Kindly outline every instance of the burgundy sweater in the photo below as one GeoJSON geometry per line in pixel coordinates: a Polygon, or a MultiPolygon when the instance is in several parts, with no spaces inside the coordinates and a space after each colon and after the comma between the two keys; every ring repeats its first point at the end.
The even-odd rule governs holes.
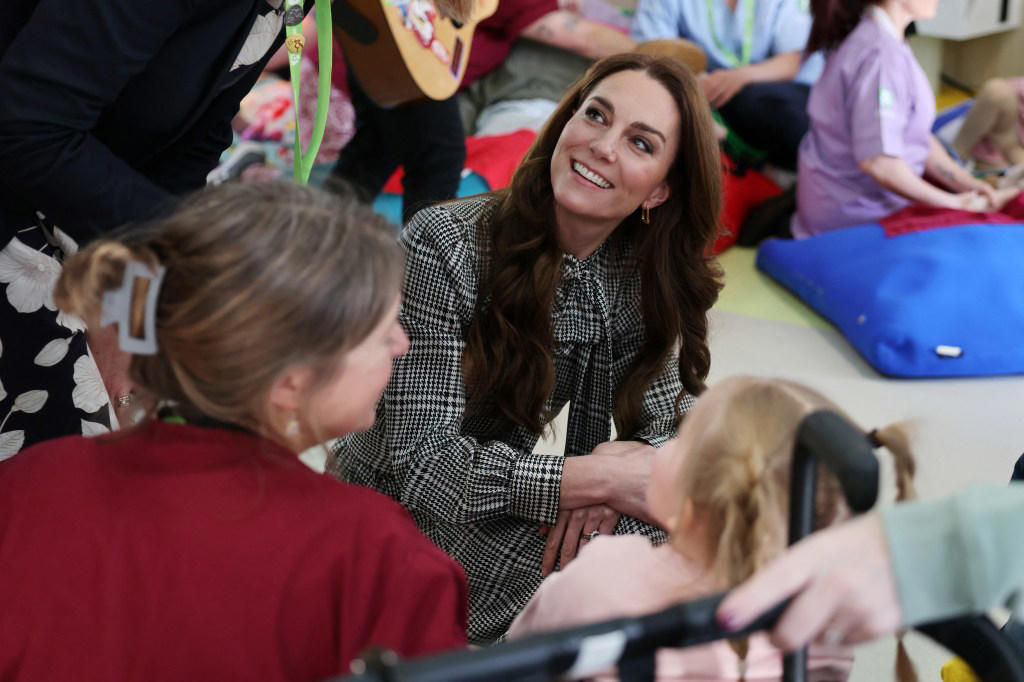
{"type": "Polygon", "coordinates": [[[131,432],[95,438],[70,437],[42,443],[0,464],[0,679],[9,681],[74,679],[80,681],[159,680],[315,680],[348,672],[350,661],[369,646],[383,646],[411,656],[465,645],[467,587],[461,567],[426,539],[399,505],[379,494],[314,473],[278,445],[244,432],[153,422],[131,432]]]}

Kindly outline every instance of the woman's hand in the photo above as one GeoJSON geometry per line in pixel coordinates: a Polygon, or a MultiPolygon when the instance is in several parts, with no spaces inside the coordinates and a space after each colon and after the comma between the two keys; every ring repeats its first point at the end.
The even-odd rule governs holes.
{"type": "Polygon", "coordinates": [[[703,73],[698,76],[698,83],[701,87],[711,107],[717,109],[728,103],[748,82],[746,71],[741,68],[733,68],[731,69],[719,69],[709,73],[703,73]]]}
{"type": "Polygon", "coordinates": [[[646,443],[638,441],[609,441],[598,445],[589,455],[565,458],[560,491],[560,509],[575,509],[604,503],[618,512],[652,523],[646,497],[646,493],[655,449],[646,443]]]}
{"type": "Polygon", "coordinates": [[[133,384],[129,375],[131,355],[121,350],[118,343],[118,336],[116,324],[103,327],[91,327],[87,335],[87,342],[104,384],[120,425],[127,425],[133,422],[132,416],[139,410],[140,405],[135,404],[138,399],[133,393],[133,384]],[[125,405],[119,405],[118,397],[129,396],[129,402],[125,405]]]}
{"type": "Polygon", "coordinates": [[[604,442],[595,447],[587,459],[604,464],[611,475],[611,485],[606,503],[619,512],[650,523],[654,523],[648,506],[647,492],[655,448],[645,442],[624,440],[604,442]]]}
{"type": "Polygon", "coordinates": [[[612,534],[621,515],[606,505],[599,504],[573,509],[565,509],[560,512],[555,525],[546,529],[547,541],[541,567],[542,576],[547,576],[553,571],[557,559],[561,568],[565,567],[578,553],[585,543],[589,541],[594,534],[612,534]]]}
{"type": "Polygon", "coordinates": [[[895,632],[902,624],[902,614],[888,548],[880,516],[874,513],[817,533],[795,545],[730,593],[718,609],[718,620],[728,629],[741,629],[760,614],[791,595],[795,597],[772,632],[772,643],[785,650],[796,649],[817,638],[832,644],[856,644],[895,632]]]}

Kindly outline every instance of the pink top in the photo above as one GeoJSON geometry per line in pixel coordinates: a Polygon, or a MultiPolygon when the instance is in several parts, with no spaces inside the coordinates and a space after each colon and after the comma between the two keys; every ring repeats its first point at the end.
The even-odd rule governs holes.
{"type": "MultiPolygon", "coordinates": [[[[710,576],[667,545],[655,547],[643,536],[601,536],[590,542],[567,568],[548,577],[509,629],[509,638],[624,616],[643,615],[685,600],[709,595],[716,591],[710,576]]],[[[726,641],[682,649],[663,649],[657,653],[657,681],[698,680],[702,682],[739,681],[739,659],[726,641]]],[[[813,646],[809,653],[809,679],[813,682],[830,682],[847,680],[852,663],[852,650],[842,647],[813,646]]],[[[750,637],[746,677],[747,682],[778,680],[782,675],[782,655],[769,642],[764,634],[750,637]]],[[[610,672],[596,679],[612,680],[616,677],[610,672]]]]}

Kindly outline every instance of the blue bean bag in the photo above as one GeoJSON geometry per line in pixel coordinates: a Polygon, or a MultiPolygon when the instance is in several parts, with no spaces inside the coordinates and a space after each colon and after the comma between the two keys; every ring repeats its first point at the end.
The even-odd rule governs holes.
{"type": "Polygon", "coordinates": [[[936,229],[889,238],[880,225],[866,225],[839,230],[800,241],[770,240],[760,245],[757,266],[834,324],[871,366],[883,374],[896,377],[980,376],[1024,373],[1024,225],[968,226],[936,229]]]}
{"type": "MultiPolygon", "coordinates": [[[[373,202],[373,209],[397,226],[401,226],[402,204],[402,194],[380,193],[373,202]]],[[[461,178],[456,194],[456,198],[471,196],[490,191],[490,187],[482,176],[474,172],[470,172],[461,178]]]]}

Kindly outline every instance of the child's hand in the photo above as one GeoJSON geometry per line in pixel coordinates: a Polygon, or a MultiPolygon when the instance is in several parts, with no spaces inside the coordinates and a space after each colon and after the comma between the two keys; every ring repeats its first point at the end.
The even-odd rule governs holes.
{"type": "Polygon", "coordinates": [[[565,509],[560,512],[555,526],[549,528],[546,535],[547,540],[541,568],[542,576],[547,576],[553,571],[557,559],[561,568],[565,567],[591,538],[601,534],[613,534],[621,514],[606,505],[599,504],[575,509],[565,509]]]}
{"type": "Polygon", "coordinates": [[[977,191],[971,190],[952,195],[950,208],[976,212],[988,211],[992,208],[988,199],[977,191]]]}
{"type": "Polygon", "coordinates": [[[984,182],[979,181],[971,188],[986,200],[987,210],[993,210],[997,211],[1002,208],[1003,201],[994,187],[984,182]]]}

